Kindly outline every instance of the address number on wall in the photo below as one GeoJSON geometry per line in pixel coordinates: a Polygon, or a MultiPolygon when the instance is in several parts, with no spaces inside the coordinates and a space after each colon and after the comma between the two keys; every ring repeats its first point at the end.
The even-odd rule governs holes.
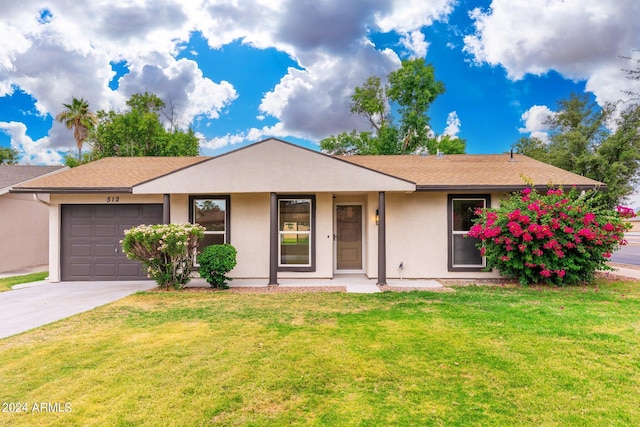
{"type": "Polygon", "coordinates": [[[106,198],[106,202],[109,203],[119,203],[120,199],[120,197],[118,196],[109,196],[106,198]]]}

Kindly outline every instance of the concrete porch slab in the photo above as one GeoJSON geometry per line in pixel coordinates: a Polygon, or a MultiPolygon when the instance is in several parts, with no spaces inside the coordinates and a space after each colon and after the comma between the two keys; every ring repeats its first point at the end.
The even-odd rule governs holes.
{"type": "Polygon", "coordinates": [[[430,289],[441,289],[444,287],[437,280],[429,279],[387,279],[387,285],[393,287],[409,288],[430,289]]]}

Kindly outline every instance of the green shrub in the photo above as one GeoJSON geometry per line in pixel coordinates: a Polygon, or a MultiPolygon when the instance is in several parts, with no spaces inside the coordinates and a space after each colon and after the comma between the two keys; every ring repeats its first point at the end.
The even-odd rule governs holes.
{"type": "Polygon", "coordinates": [[[159,287],[167,289],[171,287],[175,289],[181,289],[189,282],[193,264],[193,256],[200,240],[204,235],[202,226],[191,224],[162,224],[160,225],[142,225],[125,231],[125,239],[121,242],[123,250],[129,259],[141,261],[147,269],[148,276],[156,281],[159,287]]]}
{"type": "Polygon", "coordinates": [[[227,281],[234,280],[224,275],[235,267],[237,263],[236,259],[237,251],[231,244],[220,244],[208,246],[198,256],[198,262],[200,266],[200,276],[204,278],[213,288],[228,289],[227,281]]]}
{"type": "Polygon", "coordinates": [[[630,227],[626,219],[635,216],[631,209],[619,206],[614,210],[605,208],[599,203],[594,191],[583,193],[573,189],[567,192],[551,188],[544,195],[531,188],[526,188],[520,193],[514,193],[509,200],[502,201],[499,209],[481,209],[468,236],[482,240],[478,246],[486,259],[488,268],[494,268],[504,275],[517,278],[524,285],[539,283],[576,284],[592,281],[597,270],[611,269],[606,263],[616,249],[625,244],[624,232],[630,227]]]}

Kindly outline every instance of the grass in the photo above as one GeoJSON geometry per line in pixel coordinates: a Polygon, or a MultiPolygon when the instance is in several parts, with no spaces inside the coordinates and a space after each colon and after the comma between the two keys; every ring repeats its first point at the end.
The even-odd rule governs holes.
{"type": "Polygon", "coordinates": [[[16,285],[21,284],[44,280],[48,276],[48,272],[47,271],[43,272],[40,272],[17,276],[13,276],[5,278],[0,278],[0,292],[11,290],[12,287],[16,285]]]}
{"type": "Polygon", "coordinates": [[[640,425],[640,302],[640,282],[602,282],[590,288],[458,287],[455,293],[410,292],[367,295],[336,293],[277,294],[157,292],[142,293],[80,315],[0,341],[0,402],[27,402],[27,413],[0,413],[0,425],[177,425],[281,426],[286,425],[349,426],[478,425],[483,426],[540,425],[615,426],[640,425]],[[32,405],[41,402],[58,404],[59,412],[34,412],[32,405]]]}

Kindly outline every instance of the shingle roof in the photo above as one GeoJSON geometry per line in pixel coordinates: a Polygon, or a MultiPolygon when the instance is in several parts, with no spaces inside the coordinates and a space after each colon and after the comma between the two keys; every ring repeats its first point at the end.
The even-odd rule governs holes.
{"type": "Polygon", "coordinates": [[[525,187],[527,181],[532,181],[535,186],[557,185],[585,187],[604,186],[600,182],[569,172],[522,155],[514,155],[512,160],[509,154],[501,155],[445,155],[439,158],[435,156],[406,155],[386,156],[339,156],[340,159],[365,167],[414,182],[419,190],[466,189],[513,189],[525,187]]]}
{"type": "MultiPolygon", "coordinates": [[[[521,155],[514,155],[512,160],[509,154],[502,155],[446,155],[440,158],[433,156],[406,155],[386,156],[337,156],[336,158],[350,163],[415,183],[417,190],[428,191],[456,190],[501,190],[510,191],[523,188],[529,181],[538,186],[545,186],[549,184],[583,188],[604,187],[602,183],[555,167],[521,155]]],[[[212,157],[119,157],[102,159],[63,172],[35,179],[29,182],[15,186],[13,191],[32,192],[95,192],[108,191],[131,192],[134,186],[204,161],[212,157]]]]}
{"type": "Polygon", "coordinates": [[[110,157],[91,162],[68,170],[63,173],[43,177],[15,187],[14,190],[22,191],[35,190],[48,190],[45,192],[108,191],[131,191],[132,187],[148,180],[153,179],[208,159],[208,157],[110,157]]]}
{"type": "Polygon", "coordinates": [[[0,192],[5,189],[32,179],[44,175],[63,169],[66,166],[46,166],[24,165],[0,165],[0,192]]]}

